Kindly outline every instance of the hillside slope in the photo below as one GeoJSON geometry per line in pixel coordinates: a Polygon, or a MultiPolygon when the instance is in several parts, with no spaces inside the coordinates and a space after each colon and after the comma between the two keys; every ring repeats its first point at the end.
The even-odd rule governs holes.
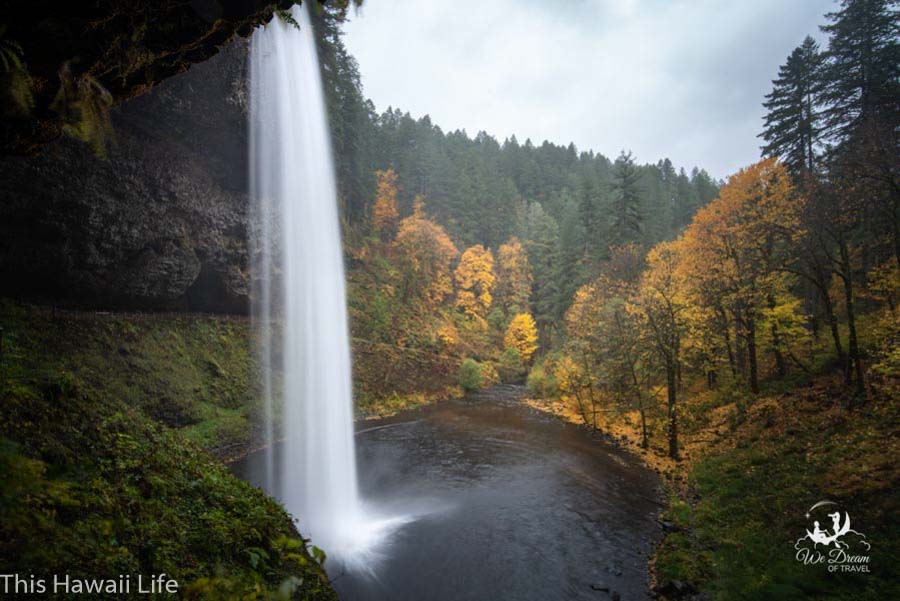
{"type": "Polygon", "coordinates": [[[335,598],[315,552],[301,537],[282,506],[234,476],[200,444],[212,448],[217,440],[229,440],[247,424],[241,408],[247,402],[246,345],[234,340],[234,328],[226,320],[159,317],[152,326],[122,317],[92,320],[2,304],[3,347],[0,362],[0,478],[5,482],[0,500],[0,572],[51,578],[53,574],[68,574],[73,578],[99,578],[117,574],[145,575],[165,573],[176,579],[188,598],[267,598],[294,590],[293,598],[314,599],[335,598]]]}

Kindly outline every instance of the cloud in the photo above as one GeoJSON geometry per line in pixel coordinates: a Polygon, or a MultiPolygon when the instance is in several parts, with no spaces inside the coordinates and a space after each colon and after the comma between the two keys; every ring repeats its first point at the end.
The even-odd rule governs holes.
{"type": "Polygon", "coordinates": [[[427,114],[445,130],[464,129],[471,135],[482,129],[501,140],[511,135],[538,143],[546,139],[561,145],[573,141],[580,150],[592,149],[613,158],[621,149],[631,149],[643,163],[669,156],[676,165],[703,167],[719,178],[758,158],[763,96],[769,91],[779,65],[807,34],[818,36],[824,13],[834,8],[831,0],[728,2],[721,0],[568,0],[495,0],[479,3],[454,0],[368,0],[345,27],[347,47],[359,62],[365,92],[381,110],[393,105],[417,116],[427,114]]]}

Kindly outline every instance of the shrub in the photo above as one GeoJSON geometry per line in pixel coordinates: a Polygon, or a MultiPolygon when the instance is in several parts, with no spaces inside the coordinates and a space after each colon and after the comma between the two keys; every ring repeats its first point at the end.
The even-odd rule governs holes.
{"type": "Polygon", "coordinates": [[[460,367],[459,384],[467,392],[479,389],[482,385],[482,378],[483,378],[481,366],[474,359],[466,358],[462,363],[460,367]]]}
{"type": "Polygon", "coordinates": [[[500,379],[494,363],[490,362],[485,362],[480,364],[481,382],[481,387],[486,387],[491,386],[500,382],[500,379]]]}
{"type": "Polygon", "coordinates": [[[525,374],[525,371],[520,352],[515,348],[508,348],[501,354],[498,366],[498,370],[501,381],[505,383],[511,383],[520,382],[525,374]]]}
{"type": "Polygon", "coordinates": [[[532,368],[528,375],[526,383],[532,394],[541,398],[552,398],[556,396],[558,391],[558,387],[556,379],[552,374],[544,369],[543,364],[539,364],[532,368]]]}
{"type": "Polygon", "coordinates": [[[504,331],[508,325],[506,316],[502,310],[498,308],[494,308],[487,316],[487,321],[490,328],[500,331],[504,331]]]}

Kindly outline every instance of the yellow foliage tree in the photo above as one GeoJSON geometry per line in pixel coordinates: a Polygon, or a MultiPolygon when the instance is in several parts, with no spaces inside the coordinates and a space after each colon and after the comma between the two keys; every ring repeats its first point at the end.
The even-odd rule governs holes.
{"type": "Polygon", "coordinates": [[[519,313],[511,321],[506,331],[504,339],[504,344],[506,348],[513,348],[518,350],[523,362],[527,363],[538,347],[537,342],[538,337],[536,324],[532,316],[528,313],[519,313]]]}
{"type": "Polygon", "coordinates": [[[498,248],[497,257],[497,281],[495,295],[498,304],[506,311],[524,311],[528,309],[533,281],[533,277],[527,254],[522,244],[516,237],[512,237],[498,248]]]}
{"type": "Polygon", "coordinates": [[[385,239],[389,238],[396,228],[399,215],[397,205],[397,176],[393,169],[375,171],[377,185],[375,202],[372,211],[372,222],[373,230],[385,239]]]}
{"type": "Polygon", "coordinates": [[[494,266],[494,260],[492,252],[481,245],[474,245],[465,250],[455,271],[455,278],[457,286],[457,298],[456,305],[469,316],[483,319],[491,305],[493,298],[491,293],[495,283],[494,266]]]}
{"type": "Polygon", "coordinates": [[[575,409],[581,417],[585,425],[591,425],[596,428],[596,413],[592,408],[593,404],[590,390],[585,382],[586,376],[581,365],[565,354],[555,363],[553,371],[559,390],[561,399],[569,405],[575,404],[575,409]]]}
{"type": "Polygon", "coordinates": [[[402,294],[404,299],[419,296],[428,307],[435,307],[453,292],[450,264],[460,253],[442,227],[426,216],[424,212],[424,201],[418,197],[414,203],[413,214],[401,221],[393,245],[398,257],[402,280],[402,294]]]}
{"type": "MultiPolygon", "coordinates": [[[[566,348],[570,357],[579,362],[585,374],[586,395],[594,412],[596,402],[611,401],[626,410],[638,409],[642,434],[642,445],[646,448],[649,444],[648,416],[651,398],[645,391],[651,375],[643,356],[647,353],[645,343],[640,337],[639,318],[626,308],[635,291],[636,284],[604,274],[576,290],[571,306],[565,315],[567,337],[566,348]]],[[[622,270],[607,270],[618,275],[626,275],[622,270]]],[[[630,279],[637,276],[626,274],[630,279]]]]}
{"type": "MultiPolygon", "coordinates": [[[[782,292],[787,289],[783,267],[792,255],[792,250],[800,235],[800,216],[803,200],[794,191],[789,174],[776,159],[765,159],[731,176],[717,199],[698,211],[679,244],[681,257],[680,278],[691,285],[696,302],[727,316],[723,321],[736,323],[736,337],[746,350],[749,384],[753,392],[759,392],[759,376],[757,344],[764,311],[776,312],[780,300],[792,300],[782,292]]],[[[782,352],[784,341],[775,321],[770,321],[768,335],[771,350],[780,371],[786,369],[782,352]]]]}
{"type": "Polygon", "coordinates": [[[665,384],[667,395],[667,404],[669,455],[673,458],[678,458],[678,411],[677,396],[681,378],[683,341],[687,330],[687,315],[689,307],[688,288],[682,272],[679,268],[683,258],[683,241],[663,242],[652,248],[647,254],[647,269],[643,272],[636,291],[627,308],[637,317],[642,331],[642,339],[653,352],[665,374],[665,384]]]}

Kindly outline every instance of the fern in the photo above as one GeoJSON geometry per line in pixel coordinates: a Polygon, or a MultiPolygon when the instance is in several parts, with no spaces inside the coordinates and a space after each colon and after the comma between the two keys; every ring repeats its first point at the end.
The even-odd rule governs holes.
{"type": "Polygon", "coordinates": [[[31,89],[31,80],[24,61],[24,51],[20,43],[6,37],[7,28],[6,24],[0,24],[0,79],[4,82],[5,102],[9,107],[2,111],[7,114],[17,114],[21,115],[30,113],[34,105],[34,101],[31,89]]]}
{"type": "Polygon", "coordinates": [[[74,77],[67,62],[59,72],[60,88],[50,108],[62,116],[64,133],[89,144],[97,156],[105,157],[108,144],[112,139],[113,132],[109,110],[114,102],[112,96],[100,82],[88,72],[74,77]]]}
{"type": "Polygon", "coordinates": [[[24,70],[24,52],[21,45],[17,41],[6,38],[7,25],[0,25],[0,63],[5,74],[15,70],[24,70]]]}
{"type": "Polygon", "coordinates": [[[280,19],[287,24],[292,26],[299,30],[300,30],[300,26],[289,10],[277,10],[276,13],[279,19],[280,19]]]}

